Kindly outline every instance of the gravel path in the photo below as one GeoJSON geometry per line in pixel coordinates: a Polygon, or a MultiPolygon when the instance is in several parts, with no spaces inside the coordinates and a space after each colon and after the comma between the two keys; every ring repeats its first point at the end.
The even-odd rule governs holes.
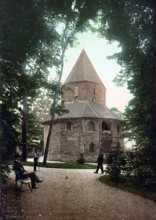
{"type": "MultiPolygon", "coordinates": [[[[98,180],[100,174],[94,174],[94,170],[56,169],[44,168],[40,168],[40,170],[36,172],[40,179],[46,180],[42,183],[37,184],[38,188],[31,192],[27,186],[23,186],[20,198],[15,194],[12,187],[8,193],[10,201],[6,209],[7,217],[6,219],[22,219],[27,220],[31,219],[44,220],[156,220],[156,203],[142,197],[107,186],[102,183],[98,180]]],[[[10,184],[14,179],[14,175],[13,172],[10,176],[10,184]]],[[[32,170],[32,167],[26,167],[27,170],[32,170]]]]}

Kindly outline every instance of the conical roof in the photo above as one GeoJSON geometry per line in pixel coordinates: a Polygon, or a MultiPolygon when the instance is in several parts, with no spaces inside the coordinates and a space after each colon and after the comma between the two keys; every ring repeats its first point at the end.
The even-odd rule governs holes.
{"type": "MultiPolygon", "coordinates": [[[[69,112],[61,116],[59,116],[55,119],[66,119],[83,118],[95,118],[112,119],[120,120],[121,121],[122,119],[106,107],[103,103],[85,102],[74,102],[76,103],[71,103],[65,104],[66,109],[70,110],[69,111],[69,112]]],[[[44,124],[49,123],[47,122],[51,121],[51,117],[49,117],[42,123],[44,124]]]]}
{"type": "Polygon", "coordinates": [[[64,84],[64,85],[68,83],[74,82],[87,81],[99,83],[101,83],[103,84],[97,73],[88,57],[85,51],[83,49],[77,61],[71,71],[64,84]]]}

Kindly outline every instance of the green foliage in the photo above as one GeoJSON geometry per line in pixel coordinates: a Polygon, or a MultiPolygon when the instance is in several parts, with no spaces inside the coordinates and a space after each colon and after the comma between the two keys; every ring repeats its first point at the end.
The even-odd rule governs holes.
{"type": "MultiPolygon", "coordinates": [[[[123,167],[123,172],[128,176],[130,176],[131,175],[133,170],[136,165],[134,165],[137,161],[134,156],[134,152],[132,151],[128,151],[124,152],[125,161],[125,165],[123,167]]],[[[139,159],[141,159],[140,157],[139,159]]]]}
{"type": "MultiPolygon", "coordinates": [[[[63,163],[48,163],[50,162],[46,163],[46,169],[47,168],[54,168],[69,169],[95,169],[96,167],[96,165],[86,164],[81,164],[68,162],[66,163],[67,162],[63,163]]],[[[33,166],[33,162],[22,162],[23,165],[29,166],[33,166]]],[[[45,167],[41,162],[38,162],[38,166],[43,167],[45,167]]]]}
{"type": "Polygon", "coordinates": [[[126,191],[142,196],[142,197],[150,199],[156,202],[156,191],[154,188],[152,192],[148,191],[149,192],[145,191],[144,187],[140,186],[139,182],[137,181],[136,176],[129,176],[121,175],[119,180],[118,181],[114,181],[108,176],[104,175],[100,177],[99,180],[105,184],[109,185],[113,187],[116,187],[125,191],[126,191]]]}
{"type": "Polygon", "coordinates": [[[151,142],[152,119],[153,109],[154,84],[153,59],[153,50],[155,47],[153,39],[153,30],[154,2],[150,1],[137,1],[133,0],[117,1],[106,1],[104,0],[96,2],[99,6],[99,13],[98,20],[100,28],[98,30],[100,36],[107,38],[109,42],[115,41],[119,42],[119,46],[121,47],[121,51],[108,58],[116,59],[123,69],[119,74],[118,72],[115,80],[118,85],[120,85],[126,82],[128,87],[134,98],[130,101],[123,118],[125,123],[124,134],[130,140],[135,140],[137,146],[148,146],[151,142]]]}
{"type": "MultiPolygon", "coordinates": [[[[8,1],[2,0],[0,3],[0,28],[1,32],[0,39],[0,80],[1,86],[0,91],[1,119],[0,124],[1,130],[0,134],[1,142],[1,152],[0,162],[3,164],[8,164],[10,158],[15,152],[16,146],[20,144],[18,138],[21,131],[17,133],[16,129],[22,118],[23,113],[21,108],[23,100],[24,93],[26,93],[28,106],[30,106],[40,91],[40,89],[47,85],[48,68],[54,65],[57,67],[60,64],[59,59],[59,51],[60,49],[58,45],[60,41],[59,36],[55,29],[56,25],[56,14],[52,13],[48,15],[48,12],[52,12],[50,6],[46,7],[48,2],[38,1],[22,1],[18,0],[8,1]],[[22,66],[25,62],[26,66],[26,73],[23,72],[22,66]]],[[[32,137],[35,132],[31,130],[32,137]]],[[[7,173],[7,167],[3,167],[5,168],[7,173]]],[[[34,120],[29,119],[34,123],[34,120]]],[[[55,10],[54,6],[52,10],[55,10]]]]}
{"type": "Polygon", "coordinates": [[[117,115],[122,119],[123,117],[123,113],[119,111],[116,107],[112,107],[114,108],[111,108],[111,111],[115,113],[117,115]]]}
{"type": "MultiPolygon", "coordinates": [[[[90,18],[91,14],[92,16],[96,14],[96,10],[91,10],[84,14],[84,10],[89,9],[88,4],[85,3],[87,2],[81,1],[71,1],[67,3],[63,3],[64,7],[66,8],[69,3],[70,8],[68,8],[67,13],[69,9],[71,14],[68,14],[68,16],[63,16],[62,23],[61,22],[62,28],[58,31],[61,32],[61,38],[60,36],[61,42],[60,44],[61,48],[61,60],[60,70],[58,71],[59,75],[59,79],[58,80],[52,107],[51,120],[48,133],[47,138],[45,149],[43,164],[46,164],[48,153],[50,141],[50,137],[52,134],[52,129],[54,124],[55,110],[57,110],[55,106],[56,106],[56,104],[58,93],[60,89],[60,85],[62,74],[63,74],[64,58],[65,53],[68,46],[73,44],[73,40],[75,39],[75,35],[80,31],[83,31],[87,26],[88,28],[89,24],[88,19],[90,18]]],[[[59,112],[60,114],[60,109],[62,112],[62,106],[60,106],[59,112]]],[[[95,4],[90,4],[92,5],[91,7],[95,6],[95,4]]],[[[65,109],[61,114],[65,112],[67,112],[65,109]]]]}
{"type": "Polygon", "coordinates": [[[121,174],[125,173],[124,174],[128,177],[132,177],[126,180],[126,181],[130,180],[129,184],[128,181],[126,184],[132,185],[132,183],[141,187],[145,190],[148,191],[153,191],[156,186],[156,177],[155,172],[152,168],[150,160],[150,155],[149,157],[150,152],[143,152],[144,150],[143,148],[142,151],[135,149],[132,151],[128,151],[124,152],[120,151],[112,151],[108,157],[107,156],[106,162],[107,166],[106,171],[110,176],[111,179],[115,181],[120,181],[121,177],[121,174]]]}
{"type": "MultiPolygon", "coordinates": [[[[58,116],[60,116],[69,112],[69,110],[65,108],[65,106],[64,102],[59,103],[61,104],[57,103],[57,105],[55,111],[58,116]]],[[[51,111],[52,111],[52,110],[51,109],[51,111]]]]}
{"type": "Polygon", "coordinates": [[[42,1],[29,1],[31,0],[25,1],[16,0],[8,1],[2,0],[0,4],[1,4],[1,11],[0,15],[1,25],[1,40],[2,44],[1,45],[1,58],[9,61],[21,64],[32,58],[36,60],[38,64],[41,64],[40,67],[42,70],[41,60],[43,64],[44,64],[50,61],[48,58],[49,53],[51,49],[54,49],[55,44],[54,42],[57,37],[57,33],[54,28],[56,23],[53,23],[53,30],[51,26],[47,25],[45,18],[47,12],[45,11],[46,7],[46,3],[42,1]],[[49,44],[53,45],[50,50],[49,44]],[[38,55],[38,58],[33,55],[38,55]]]}
{"type": "Polygon", "coordinates": [[[9,164],[0,164],[0,184],[3,183],[1,184],[6,184],[8,180],[8,174],[9,174],[11,170],[8,165],[9,164]]]}
{"type": "Polygon", "coordinates": [[[16,114],[10,111],[10,109],[5,102],[1,103],[0,104],[0,179],[2,182],[6,182],[6,178],[9,171],[9,166],[8,166],[10,159],[12,159],[12,155],[13,153],[14,155],[17,142],[18,132],[16,131],[14,126],[18,123],[17,119],[16,114]]]}
{"type": "MultiPolygon", "coordinates": [[[[153,191],[156,186],[156,173],[154,169],[153,171],[153,167],[151,161],[152,158],[150,150],[152,149],[150,148],[145,150],[144,147],[142,150],[138,150],[136,149],[131,152],[131,156],[130,153],[127,157],[128,162],[129,161],[132,159],[130,157],[134,158],[133,159],[131,163],[131,175],[135,175],[136,179],[137,182],[138,180],[138,184],[142,186],[147,191],[153,191]]],[[[126,164],[128,164],[127,160],[126,162],[126,164]]],[[[127,173],[127,170],[126,171],[127,173]]]]}
{"type": "MultiPolygon", "coordinates": [[[[17,0],[0,0],[0,29],[1,33],[0,38],[0,82],[2,86],[0,89],[1,99],[1,104],[6,107],[6,112],[8,116],[4,121],[2,117],[3,125],[1,135],[3,135],[4,130],[8,130],[12,135],[7,137],[3,136],[8,139],[8,143],[12,143],[13,150],[17,144],[18,134],[15,129],[18,123],[22,118],[23,113],[21,107],[23,103],[23,95],[26,94],[26,96],[29,108],[40,93],[43,88],[51,89],[50,82],[48,85],[48,80],[49,68],[54,67],[57,73],[60,73],[60,67],[61,61],[60,57],[61,41],[62,39],[57,28],[61,22],[66,24],[71,32],[72,28],[83,31],[87,27],[86,23],[90,23],[86,20],[96,14],[95,6],[92,2],[91,6],[82,1],[43,1],[29,0],[25,1],[17,0]],[[10,123],[9,118],[15,118],[16,123],[10,123]],[[26,63],[26,72],[23,72],[22,65],[26,63]],[[87,9],[92,8],[92,11],[87,9]]],[[[32,128],[36,127],[34,123],[36,120],[36,115],[34,115],[29,118],[28,129],[32,135],[28,141],[29,142],[33,140],[34,133],[37,133],[37,129],[35,132],[32,128]]],[[[3,153],[8,153],[7,146],[2,144],[3,153]]],[[[58,106],[58,113],[62,112],[62,106],[58,106]]],[[[1,157],[2,163],[5,158],[1,157]]],[[[73,40],[69,43],[73,45],[73,40]]],[[[33,115],[30,112],[29,115],[33,115]]]]}
{"type": "Polygon", "coordinates": [[[107,168],[106,169],[106,173],[109,174],[112,179],[116,180],[118,179],[120,174],[122,170],[124,165],[125,165],[125,161],[124,154],[122,151],[111,151],[107,158],[106,159],[107,168]]]}
{"type": "Polygon", "coordinates": [[[82,153],[80,153],[80,158],[78,158],[76,162],[79,164],[84,164],[85,162],[84,154],[82,153]]]}
{"type": "Polygon", "coordinates": [[[34,146],[40,149],[41,150],[43,150],[43,126],[42,126],[40,121],[34,116],[36,115],[30,114],[29,113],[28,127],[27,136],[28,134],[27,144],[30,146],[34,146]]]}

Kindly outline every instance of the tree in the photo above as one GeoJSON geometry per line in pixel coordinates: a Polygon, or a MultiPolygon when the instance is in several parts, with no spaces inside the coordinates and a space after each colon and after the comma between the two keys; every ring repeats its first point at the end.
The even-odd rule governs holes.
{"type": "MultiPolygon", "coordinates": [[[[55,30],[55,22],[53,22],[53,29],[49,27],[45,18],[47,13],[46,8],[47,7],[43,1],[18,1],[20,0],[6,1],[2,0],[0,4],[1,8],[0,18],[1,22],[0,31],[1,29],[1,45],[0,50],[1,58],[0,63],[1,61],[1,80],[3,87],[2,94],[2,105],[7,102],[8,108],[12,111],[19,108],[20,104],[23,99],[23,95],[27,98],[29,103],[30,98],[35,97],[37,93],[43,82],[43,81],[47,80],[48,68],[57,63],[57,56],[59,52],[59,48],[57,46],[57,33],[55,30]],[[27,74],[23,74],[22,65],[24,63],[26,63],[27,69],[27,74]],[[10,99],[5,99],[7,92],[10,99]],[[51,54],[57,54],[51,59],[51,54]],[[4,88],[8,83],[8,89],[4,88]],[[26,93],[26,96],[23,94],[26,93]]],[[[23,160],[27,159],[26,158],[26,146],[24,146],[23,153],[23,160]]],[[[22,111],[18,111],[16,110],[18,114],[16,114],[17,118],[21,115],[22,111]]],[[[23,130],[27,130],[26,129],[23,125],[23,130]]],[[[26,137],[24,137],[24,142],[26,141],[26,137]]]]}
{"type": "MultiPolygon", "coordinates": [[[[59,15],[61,10],[65,11],[61,4],[61,7],[57,1],[41,1],[29,0],[25,1],[15,0],[0,0],[0,33],[1,31],[0,40],[0,81],[2,86],[0,89],[0,111],[1,109],[0,126],[1,154],[0,159],[1,164],[7,164],[2,170],[2,174],[4,174],[8,167],[9,161],[12,157],[18,144],[18,132],[16,131],[16,127],[22,116],[22,111],[21,107],[24,92],[26,91],[28,106],[30,106],[40,91],[45,85],[49,71],[48,68],[55,65],[56,69],[60,62],[58,58],[60,49],[57,43],[59,40],[59,35],[55,30],[57,23],[61,19],[59,15]],[[22,64],[26,62],[26,74],[23,75],[22,64]],[[49,23],[49,15],[51,20],[49,23]]],[[[23,159],[25,159],[27,155],[23,155],[23,159]]]]}
{"type": "Polygon", "coordinates": [[[54,98],[52,108],[51,121],[48,134],[46,144],[44,157],[43,164],[46,165],[48,153],[49,148],[50,140],[52,133],[54,123],[55,115],[55,107],[57,99],[57,96],[60,88],[60,84],[63,72],[64,59],[64,55],[66,50],[69,43],[73,38],[75,33],[75,29],[71,34],[72,35],[67,38],[67,27],[65,27],[61,43],[62,52],[61,59],[61,65],[60,74],[57,85],[54,98]]]}
{"type": "Polygon", "coordinates": [[[89,0],[85,2],[80,0],[81,1],[71,1],[67,3],[64,3],[64,7],[68,7],[67,13],[69,17],[63,16],[64,20],[63,22],[64,22],[65,27],[63,28],[60,45],[61,47],[61,52],[62,52],[60,60],[61,62],[58,81],[54,98],[53,102],[52,109],[51,121],[47,138],[43,163],[45,166],[46,164],[48,154],[49,146],[53,128],[55,116],[55,108],[57,97],[58,92],[59,90],[61,78],[63,73],[64,59],[64,55],[67,48],[69,44],[72,44],[74,37],[77,32],[82,31],[87,27],[87,23],[89,25],[88,21],[90,17],[92,18],[96,15],[96,11],[97,12],[93,6],[97,6],[93,2],[89,2],[91,3],[91,8],[88,4],[89,0]],[[86,9],[92,9],[88,11],[87,17],[86,14],[86,9]]]}
{"type": "MultiPolygon", "coordinates": [[[[22,103],[24,91],[26,92],[28,105],[29,106],[35,98],[40,89],[47,80],[47,77],[49,72],[48,68],[54,66],[55,66],[56,72],[60,62],[60,39],[59,34],[56,30],[57,25],[62,19],[67,20],[77,19],[78,23],[81,24],[81,21],[92,16],[92,10],[88,10],[87,14],[85,13],[88,8],[86,6],[86,2],[80,0],[76,1],[71,0],[67,1],[59,0],[46,1],[38,0],[40,1],[32,0],[23,1],[17,0],[0,0],[0,33],[1,31],[0,40],[0,81],[2,85],[1,90],[1,109],[4,109],[4,106],[13,117],[16,117],[17,121],[22,117],[21,103],[22,103]],[[22,65],[24,62],[26,65],[26,74],[23,74],[22,65]],[[81,9],[81,16],[79,16],[79,12],[81,9]],[[83,19],[79,19],[77,18],[83,17],[83,19]]],[[[2,122],[4,117],[6,121],[1,128],[1,135],[3,133],[9,120],[2,114],[2,122]]],[[[17,138],[17,134],[15,131],[14,139],[15,143],[17,138]]],[[[25,159],[27,155],[23,155],[23,159],[25,159]]],[[[9,142],[8,136],[5,139],[9,142]]],[[[4,152],[8,150],[4,148],[4,152]]],[[[9,154],[13,154],[11,150],[9,154]]],[[[2,162],[5,158],[1,158],[2,162]]],[[[11,147],[14,148],[16,144],[11,147]]],[[[13,129],[14,131],[14,124],[13,129]]]]}
{"type": "Polygon", "coordinates": [[[156,97],[156,91],[155,87],[156,81],[156,0],[148,0],[139,1],[133,0],[120,1],[110,0],[112,1],[102,1],[98,1],[99,9],[99,22],[100,24],[99,33],[102,37],[106,37],[110,41],[118,41],[122,49],[122,52],[114,54],[111,58],[115,58],[123,68],[116,79],[116,83],[120,84],[127,81],[128,88],[134,97],[129,103],[125,113],[125,118],[126,124],[125,131],[127,131],[127,136],[131,139],[135,139],[136,145],[142,151],[146,152],[148,157],[150,160],[150,164],[154,174],[156,170],[156,97]]]}
{"type": "Polygon", "coordinates": [[[122,51],[113,55],[113,56],[109,58],[113,58],[117,60],[119,64],[123,67],[116,80],[117,83],[126,82],[128,83],[128,89],[130,90],[134,97],[130,102],[125,115],[127,119],[127,129],[131,131],[131,138],[135,138],[137,145],[141,146],[145,145],[144,139],[148,140],[148,145],[151,138],[151,127],[152,119],[153,104],[154,88],[153,61],[153,53],[151,53],[152,48],[154,48],[153,41],[153,14],[154,10],[151,4],[152,1],[137,1],[133,0],[119,1],[111,0],[113,1],[99,1],[99,16],[100,28],[98,29],[99,33],[102,37],[106,37],[110,41],[117,41],[122,49],[122,51]]]}
{"type": "Polygon", "coordinates": [[[111,108],[111,111],[115,113],[117,115],[122,119],[123,115],[123,113],[119,111],[116,107],[112,107],[114,108],[111,108]]]}
{"type": "Polygon", "coordinates": [[[8,160],[9,162],[12,158],[12,155],[15,151],[15,146],[16,148],[17,142],[18,132],[16,131],[14,127],[18,122],[18,120],[15,113],[11,113],[6,103],[3,102],[3,106],[0,102],[0,126],[1,124],[0,133],[0,174],[0,180],[3,181],[1,182],[6,181],[7,174],[10,170],[8,164],[8,160]]]}
{"type": "MultiPolygon", "coordinates": [[[[27,124],[27,146],[31,147],[35,147],[43,151],[43,138],[44,140],[43,133],[43,127],[42,122],[48,118],[51,114],[52,108],[52,102],[56,88],[56,83],[55,81],[50,83],[50,84],[46,86],[49,89],[45,90],[42,91],[39,96],[33,103],[33,105],[28,106],[29,110],[27,124]]],[[[59,93],[58,95],[58,99],[57,101],[55,110],[56,114],[61,115],[67,112],[65,108],[64,103],[61,102],[60,98],[61,98],[59,93]]],[[[22,137],[21,128],[23,121],[21,117],[19,124],[16,128],[19,133],[19,139],[18,137],[19,146],[22,150],[22,137]]]]}

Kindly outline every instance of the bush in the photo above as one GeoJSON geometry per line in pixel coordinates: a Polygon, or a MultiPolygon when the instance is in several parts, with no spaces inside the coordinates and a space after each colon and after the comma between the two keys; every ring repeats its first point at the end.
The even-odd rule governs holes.
{"type": "Polygon", "coordinates": [[[4,164],[0,164],[0,183],[5,184],[6,184],[8,179],[8,175],[11,171],[10,167],[9,166],[4,164]]]}
{"type": "Polygon", "coordinates": [[[123,173],[127,175],[128,176],[130,176],[131,175],[133,170],[135,167],[135,161],[134,163],[135,159],[134,160],[135,157],[133,151],[128,151],[124,152],[125,161],[125,165],[123,167],[123,173]]]}
{"type": "Polygon", "coordinates": [[[84,164],[85,163],[85,159],[84,158],[83,153],[80,153],[80,158],[77,159],[79,160],[75,161],[80,164],[84,164]]]}
{"type": "Polygon", "coordinates": [[[123,170],[126,163],[124,153],[121,151],[111,151],[106,160],[107,167],[106,169],[106,173],[108,173],[110,175],[111,179],[116,180],[118,179],[121,172],[123,170]]]}
{"type": "Polygon", "coordinates": [[[106,173],[108,173],[113,181],[121,181],[122,178],[121,178],[120,174],[123,173],[128,177],[132,176],[131,177],[126,179],[126,184],[131,185],[135,183],[133,182],[136,182],[138,186],[142,188],[146,191],[153,191],[156,186],[156,171],[152,170],[149,160],[144,153],[144,152],[134,149],[136,150],[124,152],[120,151],[112,151],[107,158],[106,162],[107,164],[106,173]]]}
{"type": "Polygon", "coordinates": [[[134,168],[134,173],[137,178],[138,181],[143,188],[144,186],[144,190],[149,191],[153,191],[156,187],[156,181],[155,174],[154,176],[150,165],[143,165],[141,166],[140,166],[135,169],[134,168]]]}
{"type": "Polygon", "coordinates": [[[144,188],[145,191],[153,191],[153,190],[156,186],[156,179],[153,171],[151,166],[149,154],[149,150],[144,149],[140,150],[141,149],[135,149],[135,150],[128,152],[126,152],[126,163],[125,170],[127,174],[134,175],[139,185],[144,188]]]}

